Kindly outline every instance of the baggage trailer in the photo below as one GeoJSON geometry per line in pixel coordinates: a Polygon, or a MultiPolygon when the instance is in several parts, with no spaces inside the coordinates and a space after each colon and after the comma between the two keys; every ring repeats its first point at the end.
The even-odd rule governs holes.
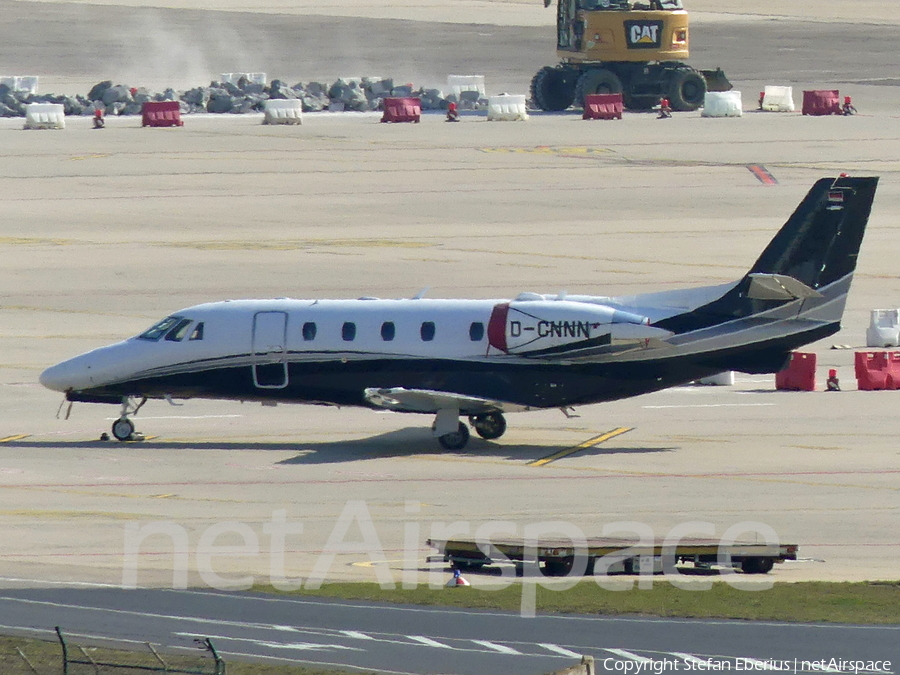
{"type": "Polygon", "coordinates": [[[586,547],[578,553],[571,539],[545,537],[528,543],[522,538],[494,539],[487,541],[469,539],[427,540],[427,544],[440,552],[441,556],[430,557],[429,561],[449,562],[452,567],[465,571],[477,570],[487,565],[512,562],[518,566],[527,563],[541,565],[545,576],[566,576],[575,566],[577,553],[587,557],[585,574],[594,574],[595,562],[608,555],[597,570],[597,574],[612,573],[636,574],[649,569],[653,573],[663,572],[664,562],[670,567],[682,563],[691,563],[698,568],[707,568],[713,564],[730,563],[746,574],[765,574],[772,570],[774,564],[797,559],[798,545],[743,542],[724,544],[719,540],[698,538],[682,538],[673,543],[655,538],[652,543],[640,543],[634,540],[622,538],[590,537],[586,539],[586,547]]]}

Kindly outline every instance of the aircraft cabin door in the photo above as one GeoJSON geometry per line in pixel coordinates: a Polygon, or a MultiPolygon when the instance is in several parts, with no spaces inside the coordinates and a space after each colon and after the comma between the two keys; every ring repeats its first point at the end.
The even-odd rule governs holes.
{"type": "Polygon", "coordinates": [[[288,384],[288,372],[286,360],[287,313],[279,311],[266,311],[255,313],[253,323],[252,345],[253,363],[252,368],[254,385],[259,388],[274,389],[285,388],[288,384]]]}

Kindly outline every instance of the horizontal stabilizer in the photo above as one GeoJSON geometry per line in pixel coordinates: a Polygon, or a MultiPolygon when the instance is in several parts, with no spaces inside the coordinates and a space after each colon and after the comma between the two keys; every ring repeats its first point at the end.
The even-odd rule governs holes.
{"type": "Polygon", "coordinates": [[[822,294],[794,278],[786,275],[753,273],[748,275],[750,282],[746,297],[756,300],[788,300],[808,298],[821,298],[822,294]]]}

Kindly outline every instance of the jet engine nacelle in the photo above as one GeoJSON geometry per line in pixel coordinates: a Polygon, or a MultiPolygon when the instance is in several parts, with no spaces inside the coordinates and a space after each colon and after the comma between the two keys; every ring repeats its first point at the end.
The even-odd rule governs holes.
{"type": "Polygon", "coordinates": [[[557,301],[514,301],[496,305],[493,309],[488,329],[489,342],[492,347],[508,354],[551,354],[612,344],[614,340],[634,340],[671,335],[666,331],[649,327],[649,318],[604,306],[561,300],[557,301]]]}

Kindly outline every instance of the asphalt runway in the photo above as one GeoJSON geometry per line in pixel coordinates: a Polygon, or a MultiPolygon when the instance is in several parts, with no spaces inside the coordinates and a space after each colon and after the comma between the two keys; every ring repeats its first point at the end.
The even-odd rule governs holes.
{"type": "Polygon", "coordinates": [[[0,593],[0,616],[16,618],[3,630],[53,640],[57,636],[45,626],[62,625],[70,645],[131,642],[138,652],[148,640],[168,653],[199,654],[194,639],[209,637],[226,662],[249,659],[273,663],[337,665],[352,671],[391,673],[441,673],[445,675],[501,675],[507,673],[540,675],[580,662],[581,655],[593,656],[597,673],[635,672],[639,666],[650,672],[716,670],[805,673],[840,672],[836,663],[854,663],[858,675],[893,675],[897,668],[897,626],[858,626],[761,622],[552,615],[525,619],[514,613],[261,596],[248,594],[161,590],[137,591],[104,588],[7,589],[0,593]]]}
{"type": "MultiPolygon", "coordinates": [[[[895,66],[884,49],[895,29],[861,22],[816,24],[741,18],[706,22],[711,40],[749,107],[763,84],[817,85],[848,91],[863,114],[848,119],[748,113],[741,119],[712,120],[685,113],[664,122],[642,113],[612,123],[586,123],[577,115],[535,115],[526,123],[490,123],[475,115],[454,126],[428,115],[420,125],[379,125],[377,115],[309,115],[300,128],[264,127],[259,116],[189,117],[183,129],[141,130],[138,119],[112,119],[104,131],[91,130],[87,119],[70,120],[65,132],[23,132],[20,120],[0,120],[0,247],[4,269],[0,313],[0,528],[0,576],[30,580],[172,586],[185,553],[190,584],[228,586],[270,580],[277,557],[267,526],[281,515],[304,532],[290,535],[284,547],[286,576],[366,580],[407,575],[428,579],[424,541],[458,522],[458,532],[498,520],[517,530],[548,521],[568,522],[590,535],[617,521],[644,523],[660,537],[686,521],[710,522],[717,536],[747,520],[771,527],[782,540],[800,544],[802,561],[778,567],[770,577],[783,581],[898,579],[900,462],[896,441],[896,393],[855,391],[851,350],[830,350],[832,344],[862,348],[870,309],[899,305],[897,258],[900,128],[895,66]],[[149,441],[124,445],[96,441],[118,411],[111,407],[75,405],[68,420],[55,418],[61,400],[36,384],[40,370],[64,358],[137,333],[165,315],[201,301],[245,297],[411,297],[427,286],[431,297],[512,297],[522,291],[622,294],[723,282],[740,278],[816,178],[841,172],[882,177],[841,334],[814,346],[822,372],[836,366],[845,392],[775,393],[773,376],[740,376],[734,388],[685,388],[577,411],[573,420],[554,410],[510,417],[510,431],[499,442],[474,441],[463,453],[442,453],[428,431],[431,419],[365,411],[193,401],[177,409],[159,401],[147,405],[136,420],[149,441]],[[633,431],[540,467],[527,465],[619,426],[633,431]],[[366,542],[355,551],[338,551],[329,565],[321,553],[349,521],[348,540],[366,542]],[[128,557],[128,527],[161,527],[128,557]],[[214,552],[204,569],[198,556],[210,544],[244,546],[244,551],[214,552]],[[763,186],[747,166],[765,165],[779,184],[763,186]]],[[[61,11],[62,20],[30,23],[28,44],[47,30],[40,60],[26,60],[25,39],[6,17],[28,15],[34,3],[0,1],[0,62],[75,88],[103,78],[102,50],[88,40],[57,40],[54,35],[87,36],[89,24],[133,20],[135,13],[111,7],[39,5],[61,11]]],[[[443,50],[416,51],[417,65],[433,74],[480,67],[505,89],[522,92],[536,67],[553,61],[545,28],[514,27],[488,43],[477,26],[460,32],[452,69],[443,50]]],[[[317,43],[309,70],[293,63],[297,79],[331,64],[343,71],[339,41],[317,43]]],[[[209,21],[255,22],[284,54],[292,33],[269,31],[270,16],[214,15],[209,21]]],[[[377,46],[403,24],[365,20],[377,46]]],[[[368,55],[359,67],[388,70],[395,61],[368,55]]],[[[225,57],[208,61],[208,71],[241,69],[225,57]]],[[[189,25],[204,21],[204,13],[172,9],[189,25]]],[[[712,60],[698,47],[698,66],[712,60]]]]}

